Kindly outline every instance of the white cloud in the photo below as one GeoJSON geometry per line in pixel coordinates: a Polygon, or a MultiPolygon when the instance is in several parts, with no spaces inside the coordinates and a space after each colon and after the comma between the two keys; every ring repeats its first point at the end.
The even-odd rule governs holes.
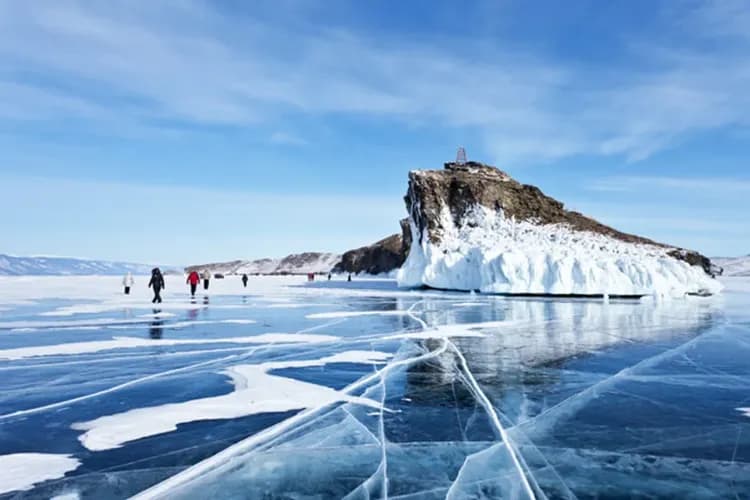
{"type": "Polygon", "coordinates": [[[617,192],[631,192],[649,190],[676,190],[689,193],[693,196],[705,194],[719,195],[750,194],[750,180],[741,178],[693,177],[643,176],[612,176],[594,180],[589,183],[587,188],[594,191],[617,192]]]}
{"type": "Polygon", "coordinates": [[[278,131],[273,133],[270,137],[270,142],[277,144],[285,145],[302,146],[308,144],[308,141],[294,134],[289,133],[285,132],[278,131]]]}
{"type": "MultiPolygon", "coordinates": [[[[746,255],[750,246],[750,233],[746,230],[749,212],[741,206],[725,204],[726,196],[715,190],[708,196],[698,187],[680,190],[677,197],[680,201],[665,204],[660,202],[667,185],[648,185],[644,183],[635,195],[634,191],[620,192],[608,192],[603,201],[592,201],[589,197],[568,200],[567,208],[579,211],[619,230],[643,236],[674,245],[697,250],[707,255],[746,255]]],[[[715,184],[717,190],[721,184],[715,184]]]]}
{"type": "MultiPolygon", "coordinates": [[[[710,37],[738,37],[750,24],[747,8],[705,5],[662,20],[680,27],[662,41],[640,40],[631,47],[640,64],[611,64],[605,77],[597,67],[567,64],[544,55],[502,47],[478,51],[471,57],[449,47],[442,32],[432,41],[376,39],[341,29],[315,27],[300,20],[289,25],[266,24],[246,16],[231,17],[216,11],[213,4],[193,0],[180,2],[128,2],[50,1],[5,3],[0,22],[0,98],[4,102],[30,104],[10,106],[0,117],[15,119],[73,118],[111,123],[129,121],[148,127],[163,120],[203,125],[242,125],[282,121],[297,112],[312,115],[345,114],[383,118],[411,125],[472,128],[496,161],[504,164],[551,160],[576,154],[623,155],[632,160],[645,158],[698,132],[721,127],[750,126],[750,50],[740,42],[732,42],[732,50],[709,51],[692,42],[710,37]],[[51,76],[57,85],[38,79],[20,78],[27,74],[51,76]],[[723,32],[722,19],[732,23],[723,32]]],[[[270,141],[287,144],[293,136],[278,132],[270,141]]],[[[490,43],[456,38],[449,41],[458,45],[490,43]]]]}

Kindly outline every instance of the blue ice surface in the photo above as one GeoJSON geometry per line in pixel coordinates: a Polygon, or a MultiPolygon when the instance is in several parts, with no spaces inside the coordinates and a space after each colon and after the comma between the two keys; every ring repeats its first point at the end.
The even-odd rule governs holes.
{"type": "Polygon", "coordinates": [[[121,336],[149,339],[222,339],[273,333],[306,332],[336,336],[338,340],[324,343],[251,345],[220,343],[145,347],[0,361],[0,455],[24,452],[69,454],[81,460],[81,466],[63,477],[43,482],[28,490],[8,493],[1,498],[46,498],[71,492],[82,498],[125,498],[145,490],[166,498],[410,498],[750,498],[750,419],[737,409],[750,405],[750,315],[746,307],[750,294],[731,291],[719,297],[664,302],[530,299],[426,291],[403,293],[384,280],[320,283],[286,291],[289,303],[300,307],[273,307],[260,296],[218,295],[168,316],[90,329],[65,326],[70,322],[107,318],[132,320],[160,309],[142,308],[56,317],[39,315],[74,303],[48,299],[2,312],[2,322],[43,321],[55,323],[35,330],[0,329],[0,349],[106,340],[121,336]],[[233,390],[223,370],[230,366],[287,360],[313,360],[351,350],[378,350],[394,355],[387,364],[345,363],[275,369],[269,373],[339,390],[368,378],[351,393],[384,403],[382,411],[352,403],[338,403],[317,408],[256,414],[234,419],[181,423],[175,431],[145,437],[108,450],[90,451],[82,445],[72,424],[126,411],[226,394],[233,390]],[[310,313],[402,311],[403,313],[309,318],[310,313]],[[112,392],[107,389],[148,376],[153,377],[112,392]],[[465,336],[467,323],[483,336],[465,336]],[[225,320],[256,320],[251,324],[219,323],[225,320]],[[424,332],[423,338],[390,338],[424,332]],[[169,328],[187,321],[189,326],[169,328]]]}

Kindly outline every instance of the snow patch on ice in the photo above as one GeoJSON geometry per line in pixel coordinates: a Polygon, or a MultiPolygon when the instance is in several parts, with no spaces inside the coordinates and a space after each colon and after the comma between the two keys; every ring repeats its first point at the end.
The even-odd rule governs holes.
{"type": "Polygon", "coordinates": [[[17,348],[0,350],[0,359],[15,360],[26,358],[44,356],[86,354],[109,350],[135,348],[227,343],[242,344],[304,343],[330,342],[338,339],[338,337],[328,335],[280,333],[268,333],[255,336],[206,339],[155,339],[128,337],[116,337],[111,340],[93,341],[17,348]]]}
{"type": "Polygon", "coordinates": [[[65,321],[12,321],[0,322],[0,330],[5,329],[16,331],[31,331],[52,328],[56,329],[63,328],[84,328],[99,327],[113,325],[124,325],[147,324],[148,319],[127,319],[105,318],[94,318],[96,319],[65,321]]]}
{"type": "MultiPolygon", "coordinates": [[[[167,329],[179,329],[194,326],[216,324],[254,324],[258,321],[247,319],[231,319],[227,320],[196,320],[176,321],[172,323],[166,323],[159,325],[160,328],[167,329]]],[[[122,325],[108,325],[107,329],[123,329],[132,330],[132,326],[122,325]]]]}
{"type": "Polygon", "coordinates": [[[370,310],[366,311],[344,311],[321,313],[316,313],[305,316],[308,319],[322,319],[345,318],[367,316],[399,316],[408,315],[408,312],[404,310],[388,310],[384,311],[374,310],[370,310]]]}
{"type": "Polygon", "coordinates": [[[53,497],[52,496],[50,500],[79,500],[80,496],[78,492],[72,491],[74,492],[69,492],[60,494],[53,497]]]}
{"type": "Polygon", "coordinates": [[[256,365],[241,365],[230,367],[222,372],[231,378],[235,391],[225,395],[132,410],[122,413],[101,417],[91,421],[72,424],[72,429],[87,431],[78,438],[87,449],[95,451],[117,448],[130,441],[177,430],[177,425],[195,421],[238,418],[259,413],[281,412],[321,406],[339,402],[348,402],[379,409],[381,404],[368,398],[352,396],[328,387],[270,374],[270,370],[295,367],[320,366],[331,363],[378,363],[390,358],[391,354],[375,351],[349,351],[318,359],[268,362],[256,365]]]}
{"type": "Polygon", "coordinates": [[[14,491],[31,489],[36,484],[49,480],[63,477],[66,473],[77,469],[81,463],[70,455],[37,453],[16,453],[7,455],[0,455],[0,494],[14,491]]]}
{"type": "Polygon", "coordinates": [[[520,324],[529,324],[525,321],[514,321],[504,320],[502,321],[491,321],[475,323],[440,325],[436,325],[426,329],[414,332],[406,332],[389,335],[382,337],[383,340],[402,339],[434,339],[447,338],[470,337],[484,337],[487,335],[481,331],[484,329],[493,329],[514,327],[520,324]]]}
{"type": "Polygon", "coordinates": [[[628,243],[600,234],[576,230],[561,224],[540,225],[504,217],[502,212],[478,206],[465,216],[462,225],[456,226],[447,207],[443,207],[440,223],[444,230],[441,243],[431,244],[427,234],[420,234],[415,224],[411,221],[413,240],[407,260],[398,273],[398,284],[403,287],[427,286],[442,289],[518,294],[601,294],[679,296],[703,290],[713,293],[721,291],[720,283],[706,274],[703,269],[666,255],[671,249],[652,245],[628,243]]]}
{"type": "Polygon", "coordinates": [[[334,363],[370,363],[374,364],[384,362],[391,358],[393,354],[379,351],[351,350],[338,353],[322,358],[310,360],[291,360],[267,362],[258,366],[264,367],[268,371],[279,369],[321,366],[334,363]]]}

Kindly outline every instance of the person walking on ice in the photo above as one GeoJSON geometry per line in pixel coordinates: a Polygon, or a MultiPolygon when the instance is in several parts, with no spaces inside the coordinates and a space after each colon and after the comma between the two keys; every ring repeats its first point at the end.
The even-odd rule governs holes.
{"type": "Polygon", "coordinates": [[[161,303],[162,299],[160,293],[165,288],[165,284],[163,276],[159,268],[152,269],[152,274],[148,286],[153,289],[154,297],[151,303],[161,303]]]}
{"type": "Polygon", "coordinates": [[[204,290],[208,290],[209,286],[209,282],[211,275],[209,271],[208,270],[204,270],[203,274],[202,274],[204,290]]]}
{"type": "Polygon", "coordinates": [[[246,288],[247,286],[248,280],[248,276],[247,274],[243,274],[241,279],[243,284],[243,287],[246,288]]]}
{"type": "Polygon", "coordinates": [[[131,287],[134,285],[134,279],[131,272],[129,272],[123,277],[122,282],[124,289],[124,294],[129,296],[131,287]]]}
{"type": "Polygon", "coordinates": [[[200,277],[196,270],[192,270],[189,274],[186,281],[190,286],[190,290],[191,296],[194,298],[197,287],[200,281],[200,277]]]}

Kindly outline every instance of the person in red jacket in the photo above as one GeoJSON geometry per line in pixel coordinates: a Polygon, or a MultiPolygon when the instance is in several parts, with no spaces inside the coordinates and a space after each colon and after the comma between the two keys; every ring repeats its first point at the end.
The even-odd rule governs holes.
{"type": "Polygon", "coordinates": [[[200,275],[195,271],[191,271],[188,276],[186,283],[190,284],[191,297],[194,297],[198,283],[200,282],[200,275]]]}

